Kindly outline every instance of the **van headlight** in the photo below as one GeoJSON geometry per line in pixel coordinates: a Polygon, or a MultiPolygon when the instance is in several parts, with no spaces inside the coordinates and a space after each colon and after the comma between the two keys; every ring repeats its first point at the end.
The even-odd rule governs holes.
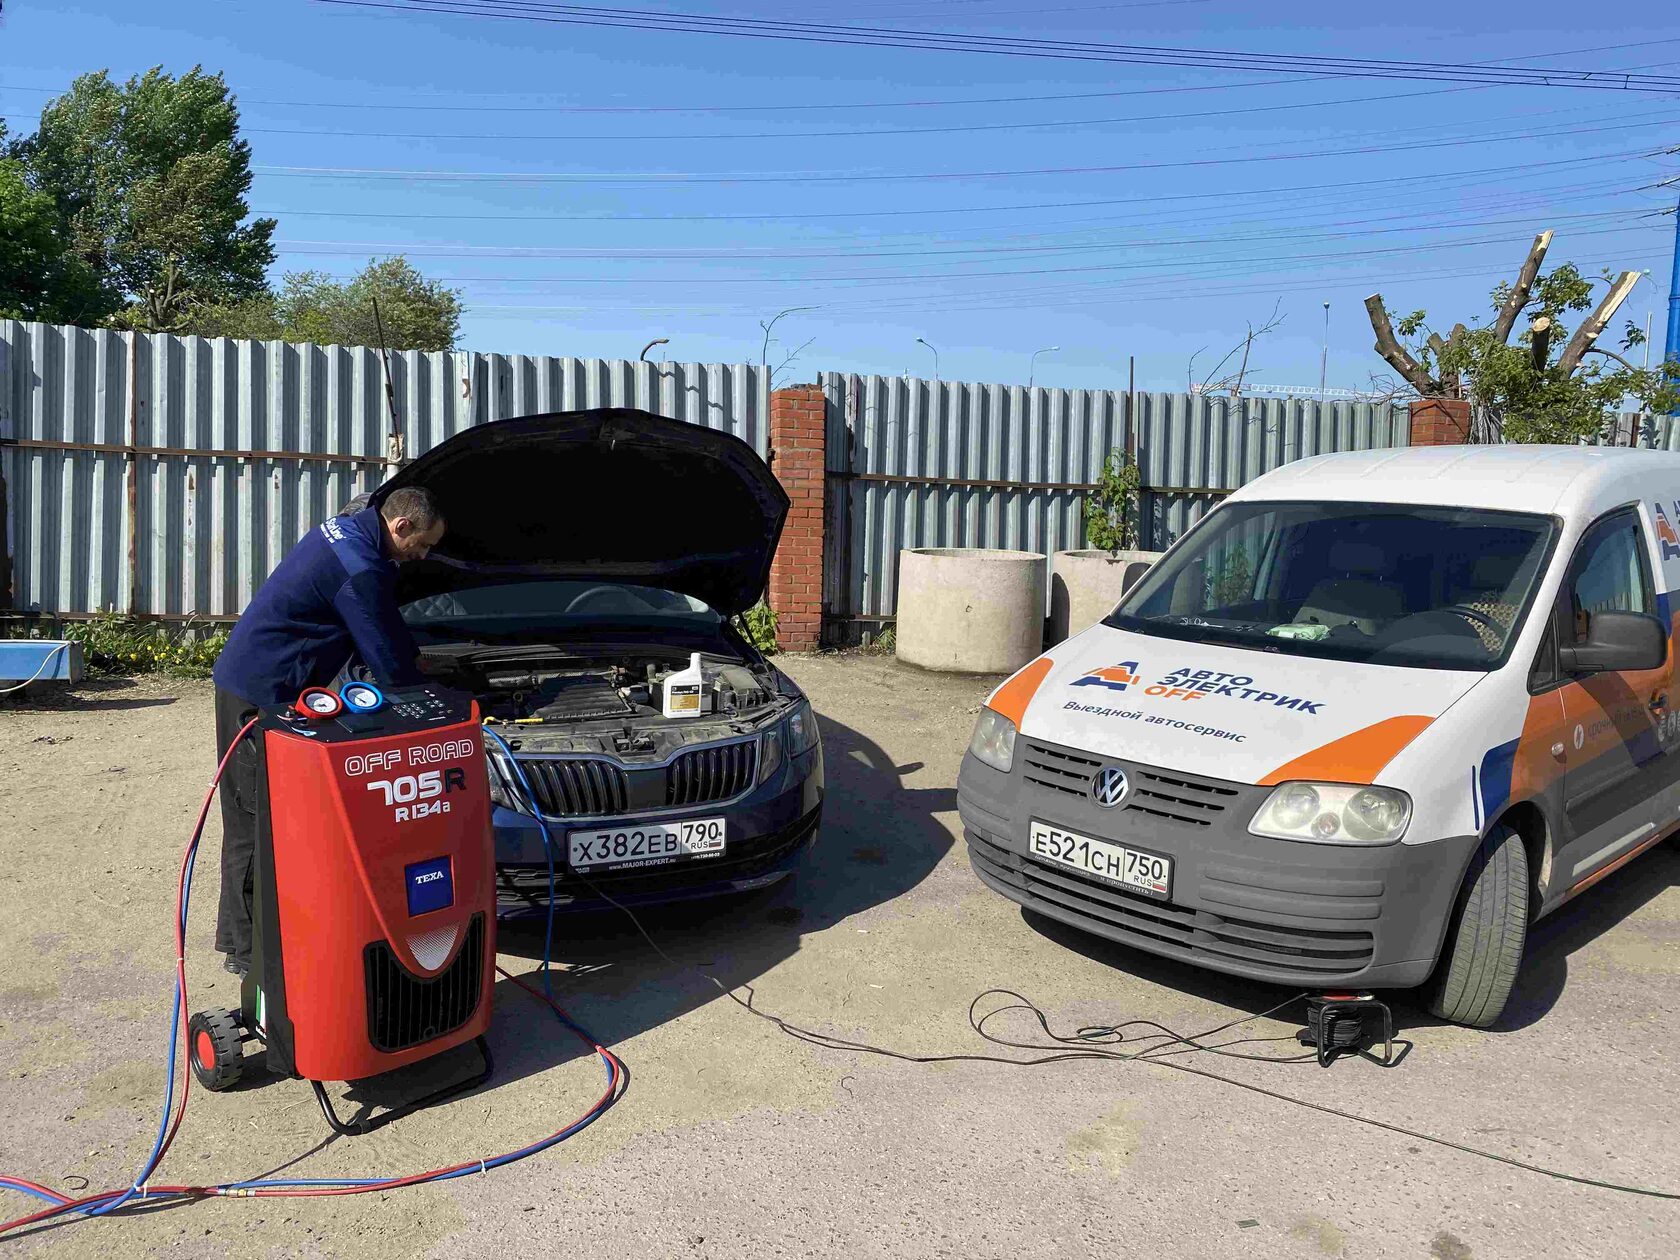
{"type": "Polygon", "coordinates": [[[969,750],[977,759],[1006,774],[1011,770],[1017,730],[1015,724],[1001,714],[989,708],[982,708],[971,738],[969,750]]]}
{"type": "Polygon", "coordinates": [[[1370,845],[1393,843],[1402,837],[1410,820],[1411,800],[1405,793],[1389,787],[1297,782],[1279,784],[1255,816],[1248,830],[1258,836],[1329,844],[1370,845]]]}

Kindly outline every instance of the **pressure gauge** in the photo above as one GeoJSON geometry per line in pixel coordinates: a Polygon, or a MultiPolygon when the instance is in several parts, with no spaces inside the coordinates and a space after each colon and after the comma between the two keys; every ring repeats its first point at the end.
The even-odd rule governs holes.
{"type": "Polygon", "coordinates": [[[332,691],[322,688],[308,688],[301,693],[294,705],[295,711],[307,720],[322,720],[338,716],[344,710],[344,702],[332,691]]]}
{"type": "Polygon", "coordinates": [[[351,711],[357,713],[373,713],[384,706],[386,699],[380,689],[370,683],[354,682],[343,687],[340,693],[344,706],[351,711]]]}

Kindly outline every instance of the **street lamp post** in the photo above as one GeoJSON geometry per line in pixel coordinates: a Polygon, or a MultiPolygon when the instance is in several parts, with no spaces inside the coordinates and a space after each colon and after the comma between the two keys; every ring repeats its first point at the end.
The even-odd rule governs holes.
{"type": "Polygon", "coordinates": [[[1036,358],[1041,354],[1055,352],[1059,352],[1060,346],[1051,346],[1034,351],[1030,357],[1029,366],[1029,381],[1028,386],[1030,391],[1033,387],[1035,378],[1036,358]]]}
{"type": "Polygon", "coordinates": [[[1326,400],[1327,365],[1330,309],[1330,302],[1326,300],[1323,304],[1324,312],[1324,334],[1321,361],[1320,402],[1322,406],[1326,400]]]}
{"type": "Polygon", "coordinates": [[[932,353],[934,358],[935,376],[934,378],[936,382],[940,379],[939,353],[934,346],[923,338],[919,336],[915,340],[929,349],[932,353]]]}

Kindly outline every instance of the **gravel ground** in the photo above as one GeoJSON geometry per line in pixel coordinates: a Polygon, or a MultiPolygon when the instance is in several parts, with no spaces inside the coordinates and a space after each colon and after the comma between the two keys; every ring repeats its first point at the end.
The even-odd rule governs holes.
{"type": "MultiPolygon", "coordinates": [[[[1153,1065],[1078,1062],[1031,1069],[974,1063],[919,1065],[810,1047],[744,1014],[690,969],[667,964],[614,917],[563,920],[558,987],[573,1015],[622,1054],[633,1076],[622,1103],[568,1144],[522,1164],[441,1186],[335,1200],[214,1201],[44,1230],[9,1246],[16,1255],[458,1256],[549,1252],[693,1258],[751,1256],[1188,1256],[1653,1257],[1680,1254],[1680,1205],[1550,1179],[1153,1065]]],[[[796,882],[743,902],[647,916],[666,951],[753,989],[760,1007],[809,1026],[919,1054],[983,1051],[964,1014],[979,991],[1001,985],[1032,996],[1058,1029],[1144,1017],[1191,1031],[1264,1010],[1288,995],[1108,947],[1021,913],[970,874],[955,813],[955,772],[985,682],[915,673],[876,657],[786,659],[823,716],[831,788],[824,832],[796,882]]],[[[171,963],[170,908],[178,856],[214,761],[209,685],[115,680],[0,704],[0,1167],[66,1190],[123,1183],[143,1159],[155,1132],[171,963]]],[[[1578,1174],[1680,1191],[1680,1147],[1669,1128],[1680,1075],[1673,1037],[1680,1003],[1680,849],[1664,844],[1537,928],[1506,1024],[1487,1034],[1438,1025],[1402,999],[1396,1010],[1409,1053],[1395,1070],[1346,1059],[1329,1070],[1197,1058],[1222,1075],[1578,1174]]],[[[286,1169],[296,1176],[394,1174],[508,1149],[552,1129],[597,1097],[603,1072],[538,1006],[502,983],[491,1037],[500,1069],[487,1088],[361,1139],[331,1140],[304,1082],[281,1081],[195,1100],[163,1178],[203,1183],[286,1169]]],[[[237,1000],[211,949],[219,833],[211,822],[188,943],[195,1008],[237,1000]]],[[[504,963],[529,969],[541,940],[527,932],[503,934],[504,963]]],[[[1284,1036],[1294,1024],[1265,1018],[1254,1035],[1284,1036]]],[[[5,1193],[5,1215],[28,1202],[5,1193]]]]}

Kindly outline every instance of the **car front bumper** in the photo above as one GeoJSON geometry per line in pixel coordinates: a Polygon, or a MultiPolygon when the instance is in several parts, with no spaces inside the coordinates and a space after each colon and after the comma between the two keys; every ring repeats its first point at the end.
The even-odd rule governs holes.
{"type": "MultiPolygon", "coordinates": [[[[791,874],[813,842],[819,829],[824,792],[824,769],[821,746],[791,760],[741,798],[726,804],[699,805],[625,819],[547,820],[555,851],[554,907],[559,911],[582,911],[612,907],[607,898],[624,905],[645,905],[711,897],[769,886],[791,874]],[[726,849],[717,856],[622,870],[595,869],[582,876],[567,863],[567,833],[573,829],[607,830],[722,816],[726,829],[726,849]]],[[[499,806],[492,811],[497,860],[498,917],[506,921],[548,912],[549,874],[541,828],[532,816],[499,806]]]]}
{"type": "Polygon", "coordinates": [[[1271,790],[1115,761],[1130,772],[1145,771],[1160,798],[1136,791],[1120,809],[1102,809],[1087,794],[1044,784],[1045,774],[1031,774],[1027,756],[1033,748],[1090,760],[1094,755],[1019,738],[1012,772],[1004,774],[967,755],[959,775],[958,805],[974,871],[985,884],[1025,907],[1116,942],[1218,971],[1288,986],[1407,987],[1421,983],[1433,971],[1458,889],[1477,838],[1463,835],[1424,843],[1359,847],[1294,842],[1253,836],[1247,826],[1271,790]],[[1028,853],[1029,828],[1034,820],[1173,859],[1170,895],[1160,900],[1028,853]],[[1193,802],[1215,801],[1220,807],[1174,804],[1174,793],[1193,802]]]}

